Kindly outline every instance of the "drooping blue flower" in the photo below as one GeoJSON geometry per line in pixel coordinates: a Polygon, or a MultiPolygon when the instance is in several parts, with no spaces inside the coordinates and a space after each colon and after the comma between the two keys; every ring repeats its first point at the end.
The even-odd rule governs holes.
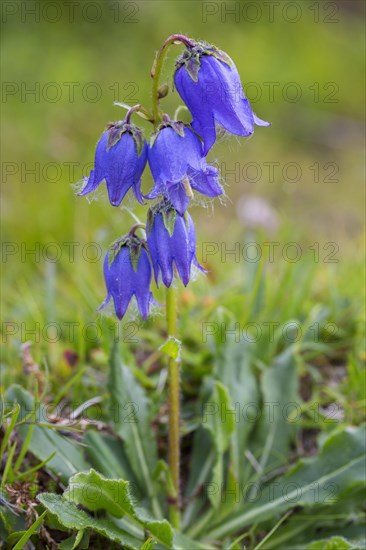
{"type": "Polygon", "coordinates": [[[205,271],[199,264],[196,257],[196,235],[193,220],[187,211],[182,217],[171,204],[165,199],[149,210],[147,224],[147,241],[153,266],[156,283],[158,284],[160,275],[165,286],[170,287],[173,279],[175,267],[184,285],[188,285],[191,275],[192,264],[203,271],[205,271]]]}
{"type": "Polygon", "coordinates": [[[106,306],[112,297],[116,314],[119,319],[123,317],[133,296],[135,296],[140,313],[143,319],[146,319],[149,313],[150,304],[154,301],[150,288],[152,273],[151,265],[145,242],[135,235],[127,235],[112,245],[105,258],[104,265],[104,274],[107,290],[107,298],[99,309],[101,309],[106,306]]]}
{"type": "Polygon", "coordinates": [[[174,80],[176,89],[193,116],[192,127],[204,139],[204,151],[206,155],[216,140],[216,133],[215,122],[229,132],[241,136],[248,136],[254,132],[254,125],[267,126],[271,124],[258,118],[252,111],[248,100],[244,94],[238,71],[234,63],[228,55],[211,45],[198,43],[192,48],[188,48],[178,60],[174,80]]]}
{"type": "Polygon", "coordinates": [[[85,195],[95,190],[104,179],[106,181],[109,199],[110,203],[114,206],[119,206],[124,197],[130,188],[132,188],[137,200],[142,203],[143,199],[141,192],[141,177],[145,167],[147,159],[147,146],[140,129],[132,123],[128,123],[121,121],[110,125],[108,129],[104,132],[97,145],[95,156],[94,167],[91,171],[86,185],[79,195],[85,195]]]}
{"type": "Polygon", "coordinates": [[[223,193],[223,189],[218,181],[218,170],[212,166],[208,165],[204,157],[202,144],[200,140],[191,129],[180,122],[167,121],[163,124],[153,136],[151,145],[148,150],[148,159],[155,184],[152,190],[145,198],[151,199],[163,195],[168,198],[178,212],[183,215],[189,204],[193,189],[209,197],[215,197],[223,193]]]}

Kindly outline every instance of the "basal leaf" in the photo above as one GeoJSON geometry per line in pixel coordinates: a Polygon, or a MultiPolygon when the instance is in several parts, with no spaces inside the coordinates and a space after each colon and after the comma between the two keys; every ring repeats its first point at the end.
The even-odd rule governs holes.
{"type": "Polygon", "coordinates": [[[248,462],[245,456],[245,452],[249,446],[247,444],[249,435],[256,423],[257,414],[259,409],[259,393],[258,384],[252,366],[252,348],[249,343],[245,342],[228,342],[219,355],[216,364],[214,372],[214,377],[219,380],[227,387],[232,405],[235,411],[235,425],[230,444],[231,451],[230,456],[230,462],[234,475],[238,482],[242,483],[246,477],[246,471],[245,466],[248,462]]]}
{"type": "Polygon", "coordinates": [[[205,500],[200,493],[202,488],[206,487],[212,476],[212,469],[215,462],[216,452],[212,439],[208,431],[200,427],[195,431],[190,462],[190,473],[186,490],[186,496],[190,501],[185,508],[183,516],[183,527],[189,527],[199,514],[200,511],[205,504],[205,500]]]}
{"type": "Polygon", "coordinates": [[[153,550],[154,547],[156,543],[152,538],[148,538],[143,544],[140,549],[141,550],[153,550]]]}
{"type": "MultiPolygon", "coordinates": [[[[46,461],[52,454],[56,452],[55,456],[47,462],[46,468],[51,470],[66,483],[70,476],[81,470],[87,469],[88,465],[83,456],[83,452],[82,448],[69,438],[62,435],[54,429],[36,425],[35,425],[29,445],[29,451],[41,461],[46,461]]],[[[20,404],[21,410],[18,421],[22,419],[28,414],[33,412],[34,416],[30,418],[30,422],[34,417],[36,422],[48,422],[48,410],[45,405],[40,404],[36,405],[33,396],[20,386],[14,385],[7,391],[7,400],[14,401],[20,404]]],[[[30,428],[29,423],[19,426],[19,432],[23,440],[27,435],[30,428]]]]}
{"type": "Polygon", "coordinates": [[[298,377],[295,357],[292,349],[288,348],[279,356],[275,360],[273,364],[264,370],[260,381],[263,405],[258,425],[257,424],[251,447],[262,469],[273,468],[287,462],[289,449],[296,431],[296,424],[292,420],[292,414],[297,415],[299,410],[298,377]]]}
{"type": "Polygon", "coordinates": [[[224,477],[223,466],[223,457],[229,446],[231,435],[235,427],[235,414],[230,401],[230,396],[226,387],[221,382],[215,382],[212,394],[205,406],[203,412],[203,427],[208,430],[212,438],[216,452],[215,462],[213,467],[211,487],[209,489],[209,497],[212,504],[216,509],[220,503],[220,494],[223,484],[224,477]]]}
{"type": "Polygon", "coordinates": [[[330,539],[335,536],[341,537],[353,543],[364,542],[366,519],[363,512],[364,506],[364,492],[361,487],[358,491],[353,491],[347,496],[343,496],[339,502],[331,506],[317,507],[305,507],[301,510],[297,510],[288,519],[271,537],[267,544],[264,544],[263,550],[272,550],[272,548],[280,548],[289,547],[300,550],[305,550],[306,546],[313,541],[317,541],[321,537],[322,540],[330,539]]]}
{"type": "MultiPolygon", "coordinates": [[[[84,531],[80,530],[81,531],[77,531],[74,535],[69,538],[62,541],[58,546],[59,550],[74,550],[79,547],[80,548],[89,548],[89,544],[85,546],[86,545],[82,544],[84,538],[87,538],[84,531]]],[[[88,540],[84,542],[89,542],[88,540]]]]}
{"type": "Polygon", "coordinates": [[[151,534],[158,540],[168,546],[172,546],[173,536],[173,530],[169,523],[165,520],[157,520],[153,518],[144,510],[136,506],[129,486],[129,482],[119,479],[107,479],[91,468],[87,473],[82,472],[75,475],[69,481],[69,486],[63,497],[70,501],[83,506],[92,511],[104,510],[114,517],[119,518],[126,516],[139,525],[144,529],[148,529],[151,534]]]}
{"type": "Polygon", "coordinates": [[[143,538],[139,539],[133,536],[114,525],[113,521],[106,519],[102,519],[93,517],[83,510],[79,509],[75,504],[66,499],[62,496],[50,493],[42,493],[37,496],[38,499],[47,510],[49,512],[55,515],[60,523],[70,530],[83,531],[86,529],[91,529],[96,532],[112,541],[119,543],[127,550],[138,550],[142,544],[143,538]]]}
{"type": "Polygon", "coordinates": [[[155,495],[155,489],[152,479],[157,463],[157,453],[156,444],[150,423],[149,406],[148,400],[143,389],[133,375],[129,368],[122,364],[119,354],[119,348],[117,344],[112,352],[110,376],[108,384],[111,397],[111,403],[110,416],[115,428],[116,433],[124,440],[124,450],[130,466],[141,489],[151,500],[154,513],[157,517],[161,517],[160,507],[155,495]]]}
{"type": "Polygon", "coordinates": [[[306,546],[305,550],[359,550],[360,546],[352,543],[348,541],[342,537],[335,536],[328,539],[315,541],[310,544],[306,546]]]}
{"type": "Polygon", "coordinates": [[[103,435],[94,430],[88,430],[85,435],[83,440],[86,445],[87,456],[92,466],[96,468],[99,472],[109,478],[116,478],[127,479],[131,482],[135,483],[136,479],[132,471],[122,445],[119,440],[113,438],[107,435],[103,435]]]}
{"type": "Polygon", "coordinates": [[[287,510],[298,506],[315,509],[332,506],[342,498],[366,486],[366,473],[364,465],[366,454],[366,428],[362,426],[358,428],[349,428],[334,432],[325,440],[318,456],[308,459],[299,460],[296,465],[289,470],[287,474],[269,484],[258,487],[259,496],[254,503],[246,501],[244,492],[242,502],[238,507],[238,511],[235,515],[216,525],[207,535],[209,539],[220,539],[233,533],[251,524],[260,522],[279,515],[287,510]]]}

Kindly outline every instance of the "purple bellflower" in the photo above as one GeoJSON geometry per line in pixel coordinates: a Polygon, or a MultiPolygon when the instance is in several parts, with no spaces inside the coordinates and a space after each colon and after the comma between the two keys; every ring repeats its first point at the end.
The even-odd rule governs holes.
{"type": "Polygon", "coordinates": [[[209,197],[215,197],[223,193],[223,189],[218,181],[218,170],[212,166],[208,165],[204,157],[202,143],[195,133],[181,122],[168,121],[162,124],[153,136],[151,145],[148,150],[148,159],[155,185],[146,198],[152,199],[162,195],[168,198],[180,215],[184,214],[193,195],[192,189],[209,197]]]}
{"type": "Polygon", "coordinates": [[[152,273],[151,265],[145,242],[135,235],[128,234],[120,240],[114,243],[110,248],[105,258],[104,265],[104,274],[107,290],[107,296],[105,301],[99,309],[101,309],[107,305],[112,297],[113,298],[116,315],[121,320],[125,314],[132,297],[135,296],[140,313],[143,319],[147,318],[149,313],[150,303],[155,303],[150,288],[152,273]]]}
{"type": "Polygon", "coordinates": [[[196,235],[193,220],[187,211],[182,217],[172,205],[165,199],[149,210],[147,221],[147,241],[153,266],[156,283],[158,284],[160,273],[164,285],[169,288],[173,280],[174,270],[174,265],[182,281],[185,286],[189,283],[191,275],[191,270],[192,264],[203,271],[205,271],[198,263],[196,256],[196,235]]]}
{"type": "Polygon", "coordinates": [[[91,171],[86,185],[79,195],[85,195],[95,190],[104,179],[106,182],[110,204],[114,206],[119,206],[124,197],[131,187],[136,197],[139,202],[143,203],[143,198],[141,192],[141,177],[145,167],[147,159],[147,146],[140,129],[132,123],[121,121],[109,125],[108,129],[104,132],[97,145],[95,156],[94,167],[91,171]]]}
{"type": "Polygon", "coordinates": [[[254,130],[254,125],[267,126],[271,124],[258,118],[252,111],[248,100],[244,94],[238,71],[234,63],[228,55],[211,45],[203,43],[198,43],[193,47],[187,49],[177,61],[177,67],[174,77],[175,87],[193,116],[192,127],[204,140],[204,154],[206,155],[216,140],[216,133],[215,122],[229,132],[241,136],[250,136],[254,130]]]}

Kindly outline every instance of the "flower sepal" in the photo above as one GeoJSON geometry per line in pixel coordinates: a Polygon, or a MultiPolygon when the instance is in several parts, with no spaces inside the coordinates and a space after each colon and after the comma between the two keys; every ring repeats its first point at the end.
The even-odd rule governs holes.
{"type": "Polygon", "coordinates": [[[117,240],[109,247],[108,252],[108,266],[110,267],[113,262],[120,251],[124,247],[129,247],[129,253],[132,266],[135,272],[137,272],[138,263],[141,252],[143,248],[147,249],[146,241],[140,238],[134,234],[128,234],[117,240]]]}
{"type": "Polygon", "coordinates": [[[148,235],[150,234],[154,219],[155,215],[161,215],[163,222],[164,226],[168,232],[170,237],[172,236],[174,231],[177,214],[176,210],[170,202],[164,197],[160,202],[150,208],[149,207],[147,218],[147,227],[148,235]]]}
{"type": "Polygon", "coordinates": [[[168,232],[171,238],[174,232],[174,231],[177,214],[177,211],[172,207],[170,208],[162,211],[162,216],[164,225],[168,232]]]}
{"type": "Polygon", "coordinates": [[[160,133],[164,128],[171,127],[180,137],[184,137],[185,135],[185,125],[183,122],[179,121],[173,121],[168,118],[166,114],[163,122],[159,125],[155,131],[151,136],[150,141],[150,146],[151,148],[154,144],[160,133]]]}
{"type": "Polygon", "coordinates": [[[119,122],[110,123],[107,128],[108,130],[107,152],[110,149],[119,142],[123,134],[127,132],[131,134],[135,142],[137,150],[138,156],[140,156],[142,152],[144,144],[144,139],[142,131],[139,127],[134,124],[130,122],[128,123],[124,121],[117,121],[119,122]]]}
{"type": "Polygon", "coordinates": [[[198,82],[198,75],[201,65],[200,58],[205,55],[210,55],[222,62],[227,64],[232,69],[234,65],[233,62],[227,54],[213,45],[205,42],[198,42],[194,47],[186,49],[176,62],[176,70],[177,70],[184,65],[188,73],[194,82],[198,82]]]}

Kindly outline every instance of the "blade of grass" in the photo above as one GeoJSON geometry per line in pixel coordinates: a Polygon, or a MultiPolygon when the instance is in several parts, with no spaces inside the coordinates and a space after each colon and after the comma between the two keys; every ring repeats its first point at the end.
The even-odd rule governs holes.
{"type": "Polygon", "coordinates": [[[21,405],[17,404],[11,413],[10,418],[10,422],[6,427],[4,436],[0,449],[0,459],[2,459],[3,454],[7,445],[9,438],[13,430],[20,411],[20,406],[21,405]]]}
{"type": "Polygon", "coordinates": [[[31,440],[35,425],[36,424],[31,424],[24,440],[19,454],[14,465],[14,472],[17,473],[21,464],[22,464],[24,458],[28,450],[29,444],[31,440]]]}
{"type": "Polygon", "coordinates": [[[87,369],[85,368],[87,367],[81,367],[76,373],[73,377],[69,379],[67,383],[63,386],[56,396],[54,400],[54,408],[57,406],[64,395],[67,394],[68,390],[80,379],[87,369]]]}
{"type": "Polygon", "coordinates": [[[6,463],[1,481],[1,487],[4,487],[9,473],[11,470],[11,466],[17,443],[15,442],[11,447],[9,444],[9,448],[8,455],[6,463]]]}
{"type": "Polygon", "coordinates": [[[255,550],[259,550],[269,539],[275,532],[280,526],[289,516],[292,512],[293,511],[290,511],[285,514],[269,532],[259,543],[254,549],[255,550]]]}
{"type": "Polygon", "coordinates": [[[56,455],[57,451],[56,451],[50,455],[47,459],[43,461],[33,468],[29,470],[18,475],[17,478],[18,480],[23,478],[37,471],[43,467],[45,465],[56,455]]]}
{"type": "Polygon", "coordinates": [[[13,548],[13,550],[22,550],[30,538],[36,531],[47,513],[47,511],[44,511],[39,517],[30,527],[23,535],[16,545],[13,548]]]}

